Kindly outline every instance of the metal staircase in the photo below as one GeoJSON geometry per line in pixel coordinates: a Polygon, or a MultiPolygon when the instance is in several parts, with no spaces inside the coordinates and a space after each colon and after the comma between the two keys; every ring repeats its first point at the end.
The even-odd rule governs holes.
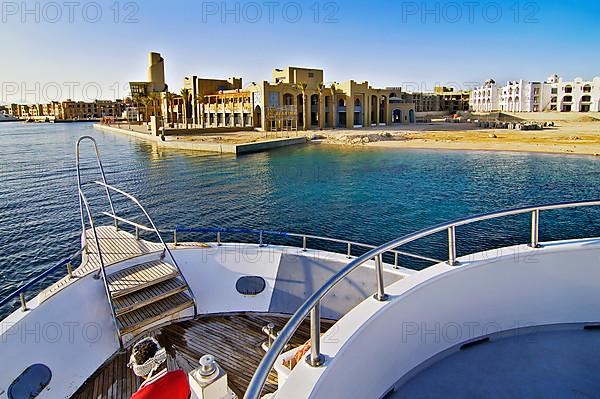
{"type": "MultiPolygon", "coordinates": [[[[170,249],[164,241],[151,218],[138,200],[130,194],[107,184],[96,141],[87,135],[79,139],[76,146],[76,159],[83,243],[84,250],[98,258],[98,273],[96,277],[102,279],[116,329],[120,346],[124,347],[124,341],[130,341],[141,334],[157,326],[185,318],[195,317],[198,313],[194,295],[170,249]],[[106,264],[110,259],[111,249],[118,248],[122,252],[124,247],[138,241],[140,230],[155,233],[163,252],[158,252],[155,259],[148,261],[148,257],[144,257],[144,262],[134,264],[111,273],[107,273],[106,267],[120,263],[106,264]],[[106,228],[97,229],[89,202],[84,192],[86,185],[94,185],[104,188],[110,209],[98,213],[114,220],[113,234],[119,234],[119,222],[135,228],[135,238],[119,239],[114,242],[98,235],[99,231],[106,228]],[[82,182],[80,162],[80,143],[85,140],[91,141],[94,146],[98,167],[102,180],[98,181],[82,182]],[[149,227],[116,215],[110,192],[122,195],[136,205],[148,222],[149,227]],[[86,218],[91,228],[87,229],[86,218]]],[[[139,256],[139,245],[132,249],[132,254],[139,256]]]]}

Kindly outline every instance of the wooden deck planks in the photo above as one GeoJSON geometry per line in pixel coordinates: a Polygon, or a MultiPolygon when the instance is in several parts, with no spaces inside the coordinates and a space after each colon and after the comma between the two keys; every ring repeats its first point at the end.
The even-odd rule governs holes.
{"type": "Polygon", "coordinates": [[[118,327],[122,334],[130,333],[142,327],[181,311],[194,305],[193,300],[185,293],[181,292],[157,301],[135,310],[121,315],[117,317],[117,321],[118,327]]]}
{"type": "Polygon", "coordinates": [[[132,267],[113,274],[108,275],[108,280],[110,291],[115,298],[146,288],[159,282],[168,280],[179,275],[178,270],[173,266],[159,260],[154,261],[132,267]]]}
{"type": "MultiPolygon", "coordinates": [[[[136,240],[134,236],[124,231],[117,231],[113,226],[101,226],[96,229],[106,267],[139,256],[151,253],[158,252],[163,250],[163,246],[160,244],[149,242],[142,240],[136,240]]],[[[93,232],[89,229],[86,233],[88,245],[87,251],[84,254],[82,263],[80,267],[73,271],[74,280],[65,277],[43,291],[40,299],[44,301],[77,279],[85,276],[99,269],[100,265],[100,261],[95,243],[93,232]]]]}
{"type": "Polygon", "coordinates": [[[158,284],[122,297],[116,298],[113,301],[117,315],[120,315],[137,309],[147,305],[153,302],[184,291],[187,290],[187,285],[182,280],[175,278],[162,282],[158,284]]]}
{"type": "MultiPolygon", "coordinates": [[[[227,371],[229,384],[238,397],[242,397],[264,353],[260,346],[266,339],[261,328],[269,323],[274,323],[278,332],[287,323],[287,317],[279,317],[253,314],[230,316],[206,317],[191,321],[180,322],[163,328],[154,335],[169,352],[168,365],[171,370],[180,368],[187,372],[197,367],[199,358],[206,354],[214,354],[221,366],[227,371]]],[[[141,382],[127,366],[130,353],[117,354],[117,356],[106,364],[80,388],[73,398],[82,399],[90,397],[99,398],[129,399],[139,386],[141,382]]],[[[296,346],[305,343],[310,337],[308,321],[300,326],[291,343],[296,346]]],[[[272,373],[263,393],[274,392],[277,387],[276,373],[272,373]]],[[[323,321],[322,331],[331,326],[331,322],[323,321]]]]}

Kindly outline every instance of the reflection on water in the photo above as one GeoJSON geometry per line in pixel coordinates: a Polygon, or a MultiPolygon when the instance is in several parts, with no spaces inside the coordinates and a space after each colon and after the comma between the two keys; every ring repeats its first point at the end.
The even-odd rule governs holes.
{"type": "MultiPolygon", "coordinates": [[[[135,194],[147,208],[159,226],[245,227],[309,233],[377,244],[430,225],[455,218],[499,209],[540,203],[597,198],[600,179],[600,159],[584,157],[513,153],[354,149],[320,146],[295,147],[237,157],[167,150],[121,135],[96,131],[88,124],[0,124],[0,261],[1,297],[31,276],[78,249],[78,206],[75,187],[74,146],[77,137],[88,133],[98,140],[109,182],[135,194]]],[[[458,228],[459,252],[527,240],[529,218],[520,217],[480,225],[475,233],[472,227],[458,228]]],[[[587,210],[556,213],[542,218],[542,239],[599,234],[597,212],[587,210]]],[[[412,246],[422,253],[444,257],[443,235],[412,246]]],[[[87,162],[86,178],[92,178],[93,164],[87,162]]],[[[127,213],[119,199],[116,203],[118,211],[127,213]]],[[[83,154],[91,161],[91,153],[87,147],[83,154]]],[[[413,268],[421,265],[405,263],[413,268]]]]}

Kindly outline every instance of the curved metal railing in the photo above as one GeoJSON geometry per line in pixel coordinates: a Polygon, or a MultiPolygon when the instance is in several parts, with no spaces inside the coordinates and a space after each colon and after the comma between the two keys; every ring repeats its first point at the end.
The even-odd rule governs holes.
{"type": "Polygon", "coordinates": [[[99,181],[95,181],[92,183],[103,187],[107,190],[115,192],[122,195],[130,200],[138,207],[145,217],[148,222],[150,223],[151,227],[147,227],[135,222],[130,221],[125,218],[119,217],[113,214],[103,212],[104,215],[115,218],[115,224],[118,221],[134,226],[137,230],[141,228],[147,231],[154,232],[162,245],[164,252],[168,255],[172,262],[179,272],[180,276],[184,281],[188,288],[194,304],[194,317],[197,317],[197,302],[191,286],[186,279],[171,250],[162,237],[154,222],[138,199],[126,192],[115,187],[99,181]]]}
{"type": "Polygon", "coordinates": [[[35,277],[9,294],[4,299],[0,300],[0,309],[1,309],[19,296],[20,299],[21,310],[27,310],[25,293],[32,287],[40,283],[60,269],[66,267],[69,278],[73,278],[73,262],[83,254],[83,248],[82,248],[72,255],[60,261],[45,271],[35,277]]]}
{"type": "MultiPolygon", "coordinates": [[[[264,246],[264,236],[276,236],[288,238],[298,238],[302,239],[302,251],[308,251],[308,240],[322,241],[328,243],[334,243],[346,245],[346,258],[352,258],[352,248],[355,247],[369,249],[375,249],[377,246],[354,241],[333,238],[315,235],[283,232],[268,230],[237,228],[178,228],[168,230],[162,230],[162,232],[173,234],[174,243],[177,244],[178,240],[178,234],[183,233],[216,233],[216,239],[217,245],[222,245],[222,233],[239,234],[254,234],[258,236],[258,242],[259,246],[264,246]]],[[[442,260],[403,251],[392,250],[387,252],[394,255],[394,267],[399,268],[399,256],[404,256],[420,260],[437,263],[442,262],[442,260]]],[[[139,226],[143,231],[148,229],[144,226],[139,226]]],[[[104,214],[110,217],[109,213],[104,214]]]]}
{"type": "MultiPolygon", "coordinates": [[[[111,313],[111,317],[117,332],[116,335],[120,348],[123,349],[123,341],[121,336],[118,332],[118,326],[114,303],[110,290],[106,273],[106,268],[95,223],[92,216],[88,201],[80,186],[79,189],[79,196],[80,202],[84,207],[91,227],[96,248],[100,264],[98,277],[101,274],[111,313]]],[[[84,231],[84,238],[88,233],[84,231]]],[[[83,226],[85,226],[85,222],[83,220],[83,226]]]]}
{"type": "Polygon", "coordinates": [[[324,296],[350,273],[357,268],[370,260],[375,259],[376,266],[377,292],[374,297],[377,301],[386,301],[385,287],[383,279],[382,254],[427,236],[448,230],[448,264],[453,266],[458,265],[456,251],[456,227],[503,217],[531,213],[531,239],[529,246],[533,248],[539,248],[539,220],[541,211],[594,206],[600,206],[600,200],[562,203],[532,207],[526,207],[485,214],[456,220],[448,223],[443,223],[433,227],[421,230],[389,242],[368,252],[352,261],[331,278],[303,303],[280,332],[278,337],[263,358],[252,379],[245,394],[244,399],[258,399],[270,372],[278,358],[293,335],[310,313],[311,351],[307,358],[308,364],[314,367],[322,365],[324,360],[320,352],[320,303],[324,296]]]}

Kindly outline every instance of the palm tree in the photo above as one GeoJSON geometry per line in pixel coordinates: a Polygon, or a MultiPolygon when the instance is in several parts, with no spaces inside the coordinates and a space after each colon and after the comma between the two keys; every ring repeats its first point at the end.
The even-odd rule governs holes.
{"type": "Polygon", "coordinates": [[[307,116],[307,96],[306,92],[308,85],[306,82],[301,82],[297,84],[296,83],[296,88],[302,92],[303,100],[303,126],[304,130],[308,130],[307,122],[306,124],[307,116]]]}
{"type": "Polygon", "coordinates": [[[332,121],[332,129],[336,129],[336,121],[337,117],[336,112],[336,100],[335,98],[337,89],[337,85],[334,81],[330,84],[330,88],[332,95],[331,105],[332,121]]]}
{"type": "Polygon", "coordinates": [[[144,107],[144,122],[149,122],[149,106],[151,102],[151,101],[150,97],[144,95],[140,97],[142,103],[144,107]]]}
{"type": "Polygon", "coordinates": [[[156,107],[157,103],[160,104],[160,94],[157,92],[152,92],[150,93],[149,93],[148,97],[152,106],[153,114],[157,119],[158,117],[157,109],[156,107]]]}
{"type": "Polygon", "coordinates": [[[322,118],[321,111],[321,107],[324,106],[323,103],[323,95],[325,91],[326,87],[324,83],[320,81],[317,85],[317,89],[319,97],[319,104],[318,115],[320,130],[323,130],[324,126],[324,122],[322,118]]]}
{"type": "Polygon", "coordinates": [[[181,95],[183,99],[183,115],[185,123],[185,129],[189,128],[188,127],[187,112],[187,105],[189,98],[190,94],[189,89],[185,88],[184,87],[181,91],[181,95]]]}
{"type": "Polygon", "coordinates": [[[204,127],[204,108],[205,96],[201,94],[200,94],[195,97],[197,108],[197,112],[199,121],[202,121],[201,126],[203,129],[204,127]]]}
{"type": "Polygon", "coordinates": [[[174,118],[175,98],[178,96],[174,93],[170,92],[167,91],[165,95],[165,99],[167,103],[167,123],[172,124],[174,118]]]}

